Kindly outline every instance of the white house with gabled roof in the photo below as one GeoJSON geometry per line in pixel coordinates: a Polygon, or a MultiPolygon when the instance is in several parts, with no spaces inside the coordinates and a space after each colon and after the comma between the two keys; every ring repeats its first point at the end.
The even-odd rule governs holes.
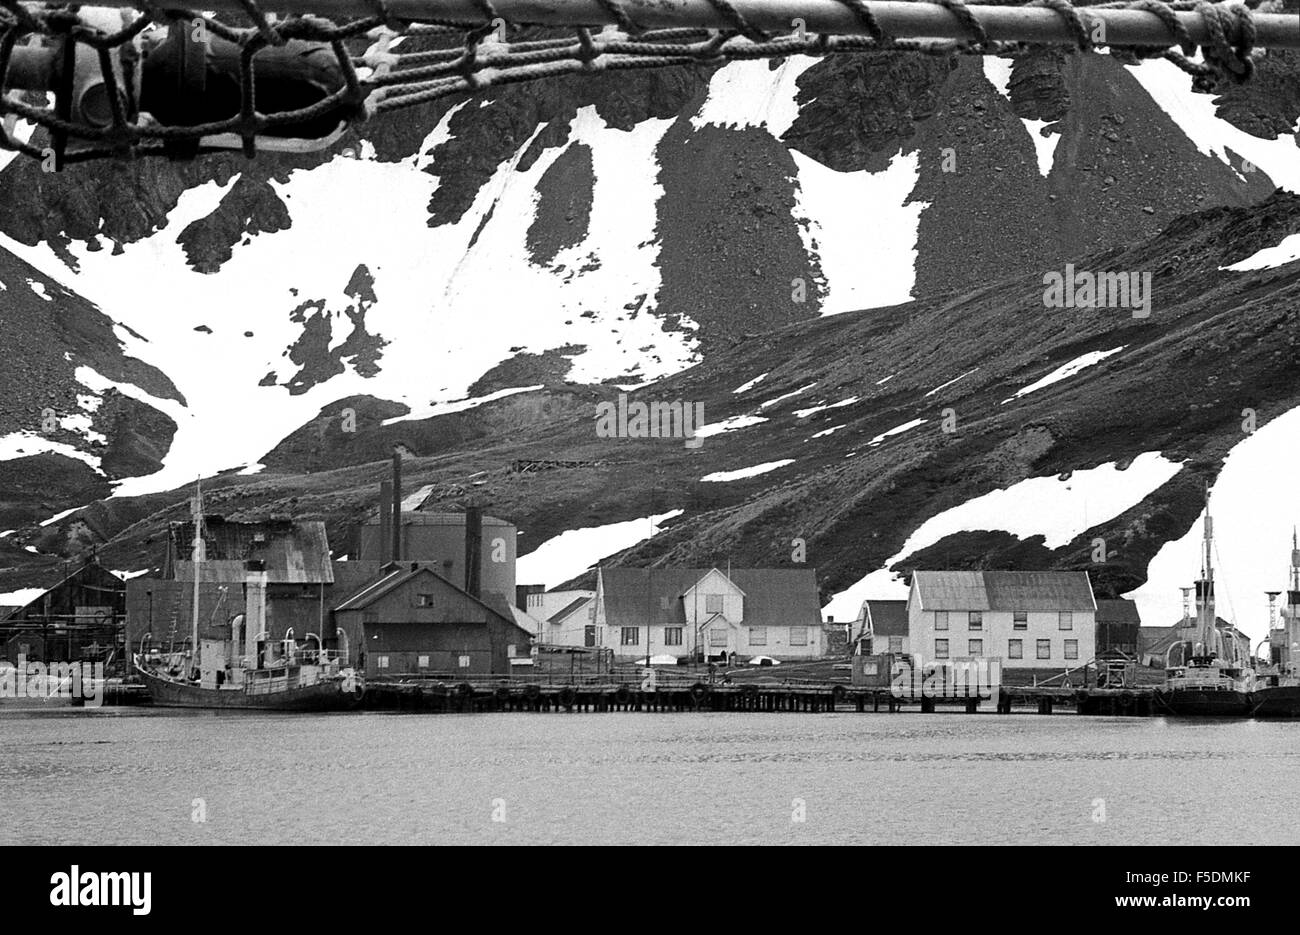
{"type": "Polygon", "coordinates": [[[1064,670],[1083,666],[1095,659],[1097,605],[1087,573],[1054,571],[917,571],[913,573],[907,608],[910,651],[927,663],[983,657],[1001,657],[1004,669],[1064,670]]]}
{"type": "Polygon", "coordinates": [[[768,655],[781,660],[818,657],[824,652],[819,597],[814,569],[736,569],[668,568],[602,568],[598,570],[594,616],[598,645],[613,649],[617,660],[631,661],[648,656],[701,657],[715,660],[768,655]]]}

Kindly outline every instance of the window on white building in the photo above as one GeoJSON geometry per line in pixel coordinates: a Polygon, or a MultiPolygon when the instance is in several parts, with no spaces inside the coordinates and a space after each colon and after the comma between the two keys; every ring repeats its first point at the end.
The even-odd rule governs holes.
{"type": "Polygon", "coordinates": [[[903,636],[889,636],[888,651],[892,653],[903,653],[903,636]]]}
{"type": "Polygon", "coordinates": [[[801,626],[792,626],[789,630],[789,640],[791,646],[804,646],[808,645],[808,628],[801,626]]]}
{"type": "Polygon", "coordinates": [[[935,611],[935,622],[934,627],[936,631],[945,631],[949,629],[949,613],[946,611],[935,611]]]}
{"type": "Polygon", "coordinates": [[[664,646],[681,646],[683,638],[683,627],[665,627],[664,632],[664,646]]]}
{"type": "Polygon", "coordinates": [[[982,611],[971,611],[969,614],[969,629],[973,631],[982,631],[983,626],[982,611]]]}
{"type": "Polygon", "coordinates": [[[709,631],[710,637],[710,647],[726,647],[728,643],[728,631],[724,628],[714,628],[709,631]]]}
{"type": "Polygon", "coordinates": [[[588,625],[584,627],[584,647],[596,647],[596,627],[593,625],[588,625]]]}
{"type": "Polygon", "coordinates": [[[1064,657],[1069,660],[1078,660],[1078,640],[1068,640],[1064,640],[1064,657]]]}
{"type": "Polygon", "coordinates": [[[621,627],[621,645],[627,646],[630,645],[639,645],[639,627],[621,627]]]}
{"type": "Polygon", "coordinates": [[[1013,630],[1027,630],[1028,626],[1028,616],[1027,612],[1017,611],[1013,613],[1013,630]]]}
{"type": "Polygon", "coordinates": [[[433,606],[433,594],[421,593],[417,595],[417,607],[429,607],[433,606]]]}
{"type": "Polygon", "coordinates": [[[1017,639],[1012,639],[1008,641],[1008,658],[1015,659],[1023,659],[1023,640],[1017,639]]]}
{"type": "Polygon", "coordinates": [[[1059,629],[1063,631],[1068,631],[1073,629],[1073,616],[1072,612],[1060,612],[1059,617],[1059,629]]]}
{"type": "Polygon", "coordinates": [[[938,659],[947,659],[949,655],[949,641],[946,639],[935,639],[935,657],[938,659]]]}
{"type": "Polygon", "coordinates": [[[975,657],[981,656],[983,651],[983,639],[972,639],[968,641],[968,655],[975,657]]]}
{"type": "Polygon", "coordinates": [[[749,627],[749,644],[752,646],[765,646],[767,642],[767,631],[766,627],[749,627]]]}
{"type": "Polygon", "coordinates": [[[709,594],[705,596],[705,609],[707,613],[719,613],[723,612],[723,595],[717,594],[709,594]]]}
{"type": "Polygon", "coordinates": [[[1037,658],[1041,660],[1051,658],[1050,643],[1050,639],[1040,639],[1036,641],[1037,649],[1037,658]]]}

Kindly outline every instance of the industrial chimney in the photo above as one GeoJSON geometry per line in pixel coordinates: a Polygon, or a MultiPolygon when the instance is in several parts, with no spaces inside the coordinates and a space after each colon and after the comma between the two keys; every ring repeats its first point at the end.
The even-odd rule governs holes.
{"type": "Polygon", "coordinates": [[[482,512],[478,506],[470,506],[466,508],[465,521],[465,554],[464,558],[465,572],[465,592],[476,598],[481,597],[481,566],[482,512]]]}
{"type": "Polygon", "coordinates": [[[392,498],[392,486],[391,481],[385,480],[380,483],[378,512],[379,516],[379,530],[378,553],[382,563],[386,564],[394,560],[391,553],[392,543],[392,528],[393,522],[391,510],[392,498]]]}
{"type": "Polygon", "coordinates": [[[396,562],[402,561],[402,549],[401,545],[402,531],[402,478],[401,455],[399,451],[395,449],[392,456],[392,494],[391,561],[396,562]]]}

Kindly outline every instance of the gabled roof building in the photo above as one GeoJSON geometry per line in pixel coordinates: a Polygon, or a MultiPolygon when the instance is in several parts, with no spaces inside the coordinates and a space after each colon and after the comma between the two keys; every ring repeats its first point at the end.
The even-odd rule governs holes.
{"type": "Polygon", "coordinates": [[[1073,669],[1092,661],[1096,654],[1096,603],[1087,572],[1035,571],[915,571],[908,599],[908,632],[911,652],[927,662],[986,657],[1002,657],[1004,668],[1073,669]]]}
{"type": "Polygon", "coordinates": [[[781,660],[818,657],[824,650],[816,575],[814,569],[730,569],[724,572],[718,568],[614,568],[598,570],[593,626],[597,646],[612,647],[616,658],[631,661],[649,656],[668,656],[718,660],[767,655],[781,660]]]}

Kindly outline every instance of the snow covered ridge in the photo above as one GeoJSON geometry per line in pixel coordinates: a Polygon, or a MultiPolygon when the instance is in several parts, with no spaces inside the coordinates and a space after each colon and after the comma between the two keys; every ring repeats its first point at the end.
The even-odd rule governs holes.
{"type": "Polygon", "coordinates": [[[1181,463],[1170,461],[1157,452],[1139,454],[1123,471],[1113,462],[1061,476],[1028,478],[1009,487],[977,497],[925,521],[909,536],[902,548],[882,565],[836,596],[823,611],[840,619],[855,618],[863,600],[870,598],[893,599],[906,596],[906,585],[889,568],[956,533],[981,530],[1004,531],[1023,539],[1042,534],[1047,549],[1061,548],[1085,532],[1126,512],[1169,481],[1182,469],[1181,463]]]}

